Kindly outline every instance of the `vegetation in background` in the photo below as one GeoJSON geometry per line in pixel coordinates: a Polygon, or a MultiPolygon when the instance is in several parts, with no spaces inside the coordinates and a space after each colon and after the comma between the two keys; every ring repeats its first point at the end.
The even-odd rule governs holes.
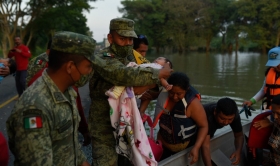
{"type": "Polygon", "coordinates": [[[197,0],[193,1],[173,0],[121,0],[123,7],[118,10],[127,18],[133,19],[136,23],[136,32],[147,35],[150,42],[157,52],[161,50],[168,50],[182,52],[190,50],[202,50],[208,52],[211,50],[215,50],[223,52],[236,50],[248,50],[261,51],[265,54],[270,47],[279,46],[280,32],[280,10],[279,12],[280,4],[277,0],[197,0]]]}
{"type": "Polygon", "coordinates": [[[49,39],[56,31],[72,31],[80,33],[91,36],[92,34],[86,24],[87,19],[82,12],[84,11],[88,11],[92,8],[89,4],[89,1],[96,1],[94,0],[63,0],[59,1],[55,0],[31,0],[27,1],[17,0],[0,0],[0,49],[5,58],[9,49],[13,47],[14,43],[13,40],[15,36],[19,36],[23,41],[31,50],[33,55],[37,53],[37,49],[38,47],[44,50],[46,49],[46,46],[49,39]]]}
{"type": "MultiPolygon", "coordinates": [[[[188,0],[122,0],[120,4],[124,5],[119,10],[125,18],[130,18],[136,22],[135,31],[139,34],[144,34],[148,37],[151,47],[157,52],[182,52],[194,50],[210,52],[209,51],[229,52],[239,50],[242,51],[260,51],[265,54],[268,49],[279,45],[280,39],[280,7],[280,3],[276,0],[198,0],[192,1],[188,0]]],[[[25,44],[31,49],[33,56],[37,55],[45,50],[48,41],[54,32],[64,30],[69,31],[73,31],[91,36],[92,34],[86,24],[87,18],[83,15],[83,11],[89,11],[91,8],[88,2],[97,0],[64,0],[60,1],[54,0],[0,0],[0,54],[6,56],[8,51],[13,45],[13,37],[20,36],[25,44]]]]}

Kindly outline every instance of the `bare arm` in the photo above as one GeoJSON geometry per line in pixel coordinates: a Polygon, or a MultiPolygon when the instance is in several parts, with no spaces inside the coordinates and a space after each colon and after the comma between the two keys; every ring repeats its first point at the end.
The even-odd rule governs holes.
{"type": "Polygon", "coordinates": [[[190,164],[197,162],[199,150],[207,134],[208,130],[208,125],[207,121],[206,114],[202,105],[199,99],[195,98],[189,106],[187,110],[187,115],[193,119],[198,127],[198,135],[195,144],[192,149],[190,153],[190,156],[192,156],[192,160],[190,164]],[[188,114],[188,110],[190,110],[190,115],[188,114]]]}
{"type": "Polygon", "coordinates": [[[244,135],[242,131],[241,132],[235,133],[234,132],[235,141],[234,139],[235,149],[236,149],[234,153],[230,156],[230,160],[231,159],[235,158],[235,161],[232,162],[232,165],[236,165],[239,164],[241,156],[242,149],[244,140],[243,135],[244,135]]]}
{"type": "Polygon", "coordinates": [[[205,166],[209,166],[213,165],[211,163],[210,143],[210,135],[207,135],[204,140],[201,147],[202,158],[205,166]]]}

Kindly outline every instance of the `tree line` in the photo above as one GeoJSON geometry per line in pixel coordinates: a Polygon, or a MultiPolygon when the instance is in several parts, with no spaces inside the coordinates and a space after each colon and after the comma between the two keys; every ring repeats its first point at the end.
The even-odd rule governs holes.
{"type": "Polygon", "coordinates": [[[2,54],[6,57],[9,50],[11,48],[14,46],[14,37],[19,36],[30,49],[34,53],[39,51],[43,52],[46,50],[47,42],[56,31],[72,31],[83,34],[87,35],[92,36],[92,33],[86,24],[87,20],[82,11],[88,11],[93,8],[89,4],[90,1],[97,1],[95,0],[26,0],[0,0],[0,50],[2,50],[2,54]]]}
{"type": "MultiPolygon", "coordinates": [[[[261,51],[265,54],[269,48],[279,45],[280,31],[279,25],[280,19],[280,3],[276,0],[182,0],[122,0],[120,4],[124,5],[118,9],[125,17],[134,20],[136,23],[135,29],[138,34],[145,34],[148,38],[151,46],[155,48],[157,52],[167,50],[181,52],[200,49],[207,52],[214,50],[223,51],[240,50],[246,47],[256,51],[261,51]]],[[[82,11],[88,11],[93,8],[88,3],[95,0],[64,0],[60,1],[52,0],[0,0],[0,49],[5,58],[9,49],[13,47],[13,38],[18,35],[33,52],[39,53],[45,50],[46,44],[54,32],[62,30],[71,31],[91,36],[94,35],[86,24],[87,20],[82,11]]]]}
{"type": "Polygon", "coordinates": [[[261,51],[265,54],[269,48],[279,45],[280,31],[280,3],[276,0],[189,0],[124,0],[120,3],[124,6],[118,9],[124,17],[132,19],[136,22],[136,33],[146,34],[151,44],[159,52],[162,48],[182,52],[194,49],[203,48],[207,53],[212,49],[216,49],[220,51],[237,50],[246,45],[253,48],[256,51],[261,51]],[[220,45],[214,45],[219,39],[220,45]]]}

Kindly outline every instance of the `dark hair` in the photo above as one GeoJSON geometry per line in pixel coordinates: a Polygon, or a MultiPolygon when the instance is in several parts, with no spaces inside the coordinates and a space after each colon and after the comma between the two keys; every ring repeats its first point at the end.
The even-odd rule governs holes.
{"type": "Polygon", "coordinates": [[[237,113],[238,109],[235,101],[231,99],[226,97],[227,98],[222,98],[218,100],[216,107],[216,113],[220,113],[221,111],[224,115],[228,116],[229,115],[233,115],[233,114],[235,115],[237,113]]]}
{"type": "Polygon", "coordinates": [[[280,105],[280,94],[279,94],[275,96],[274,96],[272,100],[272,104],[280,105]]]}
{"type": "Polygon", "coordinates": [[[52,39],[50,39],[47,44],[47,49],[51,49],[52,39]]]}
{"type": "Polygon", "coordinates": [[[63,64],[68,62],[71,61],[76,62],[74,63],[78,64],[83,60],[86,58],[83,56],[78,55],[74,54],[66,53],[63,52],[50,49],[49,57],[48,68],[53,69],[51,70],[57,71],[63,64]]]}
{"type": "Polygon", "coordinates": [[[179,72],[175,72],[173,73],[172,73],[170,77],[169,77],[167,81],[168,83],[174,85],[172,86],[177,86],[181,88],[182,89],[187,91],[190,85],[190,83],[188,82],[190,82],[189,78],[185,73],[179,72]]]}
{"type": "Polygon", "coordinates": [[[165,60],[166,64],[168,62],[171,69],[173,68],[172,62],[168,59],[166,57],[165,60]]]}
{"type": "Polygon", "coordinates": [[[17,69],[16,63],[14,59],[9,59],[8,64],[9,62],[9,66],[10,74],[11,74],[15,73],[17,69]]]}
{"type": "Polygon", "coordinates": [[[138,49],[141,43],[142,44],[149,45],[148,42],[148,40],[146,36],[144,35],[138,35],[137,34],[138,38],[134,38],[133,41],[133,49],[138,49]]]}

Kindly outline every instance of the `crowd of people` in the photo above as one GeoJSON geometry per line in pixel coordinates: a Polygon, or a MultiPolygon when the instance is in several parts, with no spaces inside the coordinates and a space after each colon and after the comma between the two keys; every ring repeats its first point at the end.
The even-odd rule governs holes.
{"type": "MultiPolygon", "coordinates": [[[[153,127],[159,124],[158,140],[162,142],[163,152],[161,160],[192,146],[189,155],[191,164],[198,162],[200,151],[205,166],[211,166],[210,141],[217,129],[230,125],[234,135],[234,142],[235,150],[230,157],[234,166],[240,163],[244,139],[240,115],[235,101],[227,97],[222,98],[213,103],[202,104],[200,93],[191,85],[189,77],[185,73],[173,71],[173,63],[165,57],[158,57],[152,64],[145,58],[148,48],[148,41],[145,35],[137,35],[134,30],[134,21],[126,18],[118,18],[110,20],[108,39],[110,46],[96,53],[95,48],[96,42],[92,38],[78,33],[63,31],[56,33],[49,42],[46,52],[28,61],[31,55],[29,48],[22,44],[19,37],[15,37],[15,47],[9,51],[8,59],[0,59],[0,76],[5,76],[15,72],[16,85],[19,97],[6,123],[9,147],[15,158],[14,165],[69,165],[86,166],[90,165],[82,151],[78,138],[78,131],[84,136],[83,145],[92,144],[92,166],[127,166],[142,163],[149,165],[158,165],[151,151],[151,147],[146,147],[147,135],[142,133],[145,111],[150,101],[156,99],[156,103],[153,127]],[[91,102],[88,121],[85,117],[78,88],[83,86],[89,81],[89,86],[91,102]]],[[[273,119],[264,119],[253,124],[257,128],[261,129],[274,124],[274,130],[268,143],[271,147],[271,163],[279,165],[279,130],[280,102],[278,76],[280,65],[280,47],[275,47],[268,52],[268,61],[266,65],[269,66],[264,84],[259,93],[243,104],[250,106],[266,96],[267,108],[273,111],[273,119]]],[[[3,150],[0,159],[0,165],[7,165],[8,146],[0,132],[0,145],[3,150]]]]}

